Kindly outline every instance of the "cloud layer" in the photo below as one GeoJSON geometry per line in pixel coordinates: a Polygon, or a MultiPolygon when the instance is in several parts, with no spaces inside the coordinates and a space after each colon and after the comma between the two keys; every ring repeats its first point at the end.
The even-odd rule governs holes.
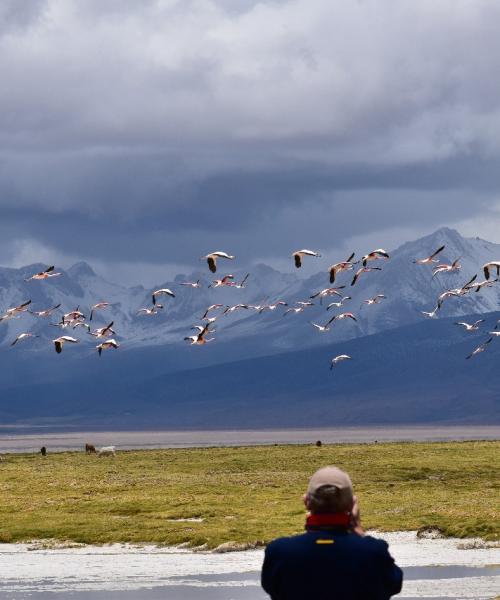
{"type": "Polygon", "coordinates": [[[259,257],[277,261],[301,245],[338,252],[354,240],[367,243],[379,232],[396,241],[399,231],[418,232],[443,224],[488,222],[498,203],[500,139],[500,41],[495,26],[500,17],[500,6],[487,0],[450,0],[413,2],[362,0],[297,0],[283,1],[149,0],[145,1],[5,0],[0,8],[0,70],[4,84],[0,92],[0,250],[6,263],[26,258],[33,250],[33,261],[45,254],[61,261],[74,256],[109,264],[129,265],[132,279],[134,263],[174,269],[213,249],[227,249],[248,262],[259,257]]]}

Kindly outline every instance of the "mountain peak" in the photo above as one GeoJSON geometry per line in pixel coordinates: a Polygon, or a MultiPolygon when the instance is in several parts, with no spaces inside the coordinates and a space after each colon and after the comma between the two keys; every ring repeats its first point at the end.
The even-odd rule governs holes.
{"type": "Polygon", "coordinates": [[[73,277],[86,276],[96,276],[94,271],[86,261],[80,261],[71,266],[67,271],[69,275],[73,277]]]}

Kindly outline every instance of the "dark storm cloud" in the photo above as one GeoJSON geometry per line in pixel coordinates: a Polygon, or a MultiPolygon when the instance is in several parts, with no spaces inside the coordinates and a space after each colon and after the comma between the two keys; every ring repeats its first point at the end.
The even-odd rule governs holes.
{"type": "Polygon", "coordinates": [[[403,3],[390,0],[383,7],[376,1],[307,0],[256,2],[150,0],[146,2],[50,0],[2,3],[0,10],[0,69],[4,83],[0,92],[0,204],[2,211],[0,251],[8,262],[40,258],[36,254],[123,263],[183,263],[216,248],[238,253],[243,260],[287,255],[297,245],[340,250],[352,239],[401,228],[405,234],[472,219],[479,213],[497,218],[500,146],[500,80],[493,75],[500,70],[500,42],[494,26],[500,16],[500,7],[486,0],[403,3]]]}

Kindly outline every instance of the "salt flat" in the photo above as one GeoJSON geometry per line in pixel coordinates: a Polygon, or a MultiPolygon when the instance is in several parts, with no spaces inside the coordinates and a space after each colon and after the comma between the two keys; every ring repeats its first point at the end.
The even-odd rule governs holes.
{"type": "MultiPolygon", "coordinates": [[[[109,593],[118,592],[128,598],[156,598],[161,589],[164,598],[225,598],[244,599],[262,599],[266,597],[259,587],[259,574],[264,551],[258,550],[221,554],[151,546],[110,545],[52,549],[38,549],[39,545],[19,544],[0,544],[0,571],[3,575],[0,587],[0,597],[16,599],[35,596],[46,598],[62,593],[95,599],[107,598],[109,593]]],[[[397,563],[405,569],[405,583],[401,598],[467,599],[484,600],[494,597],[500,588],[500,548],[470,540],[448,539],[417,539],[416,532],[398,532],[384,534],[372,533],[386,540],[397,563]]]]}

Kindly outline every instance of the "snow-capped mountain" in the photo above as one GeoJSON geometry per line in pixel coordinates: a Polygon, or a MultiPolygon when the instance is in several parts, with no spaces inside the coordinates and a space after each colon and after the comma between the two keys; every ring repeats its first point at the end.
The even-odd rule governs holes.
{"type": "MultiPolygon", "coordinates": [[[[335,285],[345,287],[341,292],[352,297],[342,308],[326,310],[327,304],[339,298],[329,297],[298,314],[285,314],[284,306],[261,314],[252,309],[244,309],[218,319],[215,327],[217,344],[225,348],[217,351],[218,361],[232,358],[236,344],[244,356],[273,354],[286,350],[316,346],[354,338],[417,322],[424,319],[421,311],[435,308],[437,296],[445,289],[459,287],[478,272],[478,281],[483,279],[481,268],[487,261],[500,259],[500,246],[478,238],[466,239],[454,230],[443,228],[426,237],[410,242],[390,252],[391,260],[380,260],[370,264],[383,270],[364,274],[355,286],[351,286],[353,272],[341,273],[335,285]],[[459,273],[432,275],[432,266],[412,264],[414,259],[426,257],[441,245],[447,246],[439,256],[440,262],[451,262],[459,257],[462,268],[459,273]],[[327,333],[319,333],[310,323],[324,324],[331,316],[341,311],[352,311],[359,321],[344,320],[337,323],[327,333]],[[367,306],[363,301],[383,293],[387,298],[377,305],[367,306]]],[[[31,298],[31,310],[41,310],[60,303],[62,307],[49,318],[41,318],[25,313],[18,318],[0,322],[0,345],[7,346],[21,331],[33,331],[41,337],[23,344],[22,351],[45,350],[49,340],[61,334],[61,330],[49,324],[58,322],[61,314],[78,306],[88,315],[91,305],[102,300],[110,302],[112,306],[95,314],[92,324],[97,327],[112,321],[124,348],[134,348],[164,345],[183,345],[183,338],[211,304],[232,305],[238,303],[260,305],[281,299],[293,306],[295,302],[309,300],[314,293],[330,286],[327,273],[322,272],[304,280],[291,273],[281,273],[261,263],[251,269],[247,284],[243,289],[207,287],[214,277],[205,270],[177,276],[174,281],[159,282],[157,288],[168,287],[176,294],[175,298],[162,297],[159,301],[166,307],[155,316],[137,315],[138,309],[151,305],[151,290],[141,286],[127,287],[105,281],[85,263],[76,263],[59,277],[43,281],[23,281],[47,265],[35,264],[18,269],[0,268],[0,311],[31,298]],[[198,289],[179,285],[184,281],[200,280],[202,287],[198,289]]],[[[438,315],[444,317],[495,311],[500,305],[500,284],[460,298],[449,298],[438,315]]],[[[95,340],[80,329],[73,333],[89,344],[95,340]]],[[[241,281],[247,272],[234,270],[235,281],[241,281]]],[[[228,272],[221,269],[218,278],[228,272]]]]}
{"type": "MultiPolygon", "coordinates": [[[[283,306],[263,313],[250,309],[219,317],[214,325],[216,341],[205,347],[190,347],[182,340],[210,304],[263,303],[282,299],[293,305],[330,286],[324,271],[306,279],[279,272],[265,265],[254,265],[245,288],[208,288],[212,278],[207,271],[199,271],[157,284],[174,290],[175,298],[161,298],[166,308],[154,317],[136,315],[139,308],[151,305],[151,288],[118,286],[102,279],[85,263],[77,263],[58,277],[44,281],[23,281],[46,266],[37,264],[19,269],[0,269],[0,312],[31,298],[32,310],[42,310],[60,303],[62,308],[49,319],[26,314],[0,322],[0,347],[3,375],[0,381],[0,423],[92,428],[207,427],[329,426],[341,423],[494,422],[498,419],[498,387],[495,375],[500,353],[499,341],[491,344],[485,354],[466,362],[465,358],[484,339],[499,318],[500,283],[466,296],[447,300],[435,320],[425,318],[420,311],[434,308],[438,294],[446,289],[460,287],[475,274],[482,280],[481,265],[500,258],[500,246],[478,239],[466,239],[450,229],[443,229],[389,252],[392,258],[375,262],[383,270],[364,274],[357,285],[351,286],[352,272],[341,274],[337,286],[345,285],[341,292],[353,297],[340,309],[325,310],[330,298],[298,314],[286,314],[283,306]],[[76,331],[54,327],[61,314],[78,306],[88,316],[90,306],[105,299],[113,305],[96,313],[91,325],[97,327],[113,321],[121,347],[97,358],[95,339],[79,327],[76,331]],[[442,262],[451,262],[460,256],[461,273],[432,276],[432,266],[412,264],[414,259],[426,257],[445,243],[442,262]],[[455,316],[484,314],[487,321],[478,332],[468,333],[454,325],[455,316]],[[340,310],[353,311],[359,320],[346,319],[335,323],[329,332],[319,333],[310,322],[323,323],[340,310]],[[64,332],[82,340],[57,356],[49,341],[64,332]],[[352,354],[353,360],[333,372],[328,369],[331,357],[341,353],[352,354]],[[20,331],[33,331],[41,337],[8,347],[20,331]],[[362,301],[381,293],[387,297],[380,305],[366,306],[362,301]],[[179,285],[185,280],[202,282],[199,290],[179,285]]],[[[235,270],[235,280],[240,282],[247,273],[235,270]]]]}

